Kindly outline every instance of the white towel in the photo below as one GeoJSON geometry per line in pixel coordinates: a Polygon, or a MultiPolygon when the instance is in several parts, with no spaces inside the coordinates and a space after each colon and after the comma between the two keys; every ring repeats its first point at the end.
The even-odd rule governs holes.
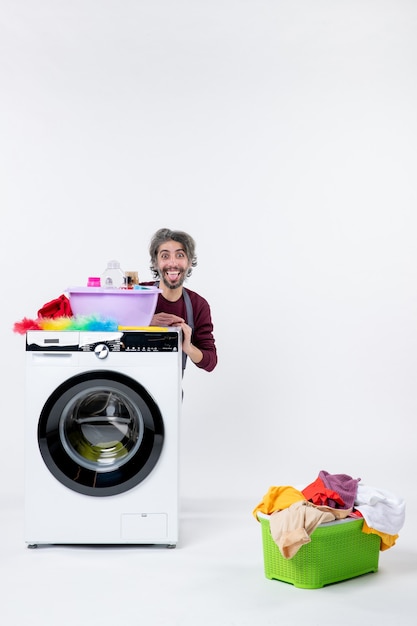
{"type": "Polygon", "coordinates": [[[401,498],[385,490],[372,487],[359,483],[356,497],[354,507],[360,511],[369,527],[375,530],[392,535],[396,535],[403,526],[405,519],[405,501],[401,498]]]}

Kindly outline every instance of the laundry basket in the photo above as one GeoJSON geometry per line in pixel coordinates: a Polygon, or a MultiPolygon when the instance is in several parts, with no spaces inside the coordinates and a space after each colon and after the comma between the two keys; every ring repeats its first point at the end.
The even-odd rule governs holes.
{"type": "Polygon", "coordinates": [[[293,584],[295,587],[313,589],[355,577],[378,570],[378,566],[380,546],[380,537],[375,534],[367,534],[362,532],[363,519],[346,519],[319,525],[311,535],[311,541],[307,544],[303,545],[291,559],[285,559],[273,539],[270,532],[269,516],[258,512],[257,516],[261,525],[265,576],[269,579],[273,579],[293,584]]]}

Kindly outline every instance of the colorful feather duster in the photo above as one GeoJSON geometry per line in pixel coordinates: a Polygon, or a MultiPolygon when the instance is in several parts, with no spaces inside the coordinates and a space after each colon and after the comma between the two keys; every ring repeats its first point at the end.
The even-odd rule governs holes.
{"type": "Polygon", "coordinates": [[[113,332],[118,330],[118,324],[116,320],[110,319],[104,319],[96,315],[91,315],[87,316],[75,316],[71,317],[65,316],[52,318],[40,317],[35,319],[23,318],[20,322],[16,322],[13,329],[15,333],[24,334],[30,330],[41,330],[64,331],[76,330],[79,331],[102,331],[113,332]]]}

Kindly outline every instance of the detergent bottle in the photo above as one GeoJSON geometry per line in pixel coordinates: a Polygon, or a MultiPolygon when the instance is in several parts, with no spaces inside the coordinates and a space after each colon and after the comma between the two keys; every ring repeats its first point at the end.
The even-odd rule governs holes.
{"type": "Polygon", "coordinates": [[[108,261],[107,267],[101,277],[101,287],[108,288],[124,288],[126,284],[126,278],[125,274],[121,268],[119,261],[115,260],[108,261]]]}

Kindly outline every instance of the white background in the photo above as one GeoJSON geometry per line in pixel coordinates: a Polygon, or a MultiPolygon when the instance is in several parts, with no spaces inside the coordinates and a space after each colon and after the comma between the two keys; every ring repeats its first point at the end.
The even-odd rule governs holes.
{"type": "Polygon", "coordinates": [[[270,485],[297,484],[313,480],[321,469],[362,478],[363,482],[406,496],[415,484],[417,385],[416,201],[417,133],[417,3],[411,0],[0,0],[0,171],[2,299],[2,449],[0,457],[3,493],[22,493],[22,449],[24,390],[24,337],[13,332],[14,322],[35,315],[43,304],[62,294],[69,285],[84,285],[89,275],[100,275],[109,259],[119,259],[125,270],[138,270],[141,280],[150,280],[148,242],[158,227],[188,230],[197,241],[198,265],[187,285],[207,298],[211,306],[219,357],[218,368],[210,375],[189,364],[185,375],[181,443],[181,491],[184,497],[249,497],[255,506],[270,485]]]}

